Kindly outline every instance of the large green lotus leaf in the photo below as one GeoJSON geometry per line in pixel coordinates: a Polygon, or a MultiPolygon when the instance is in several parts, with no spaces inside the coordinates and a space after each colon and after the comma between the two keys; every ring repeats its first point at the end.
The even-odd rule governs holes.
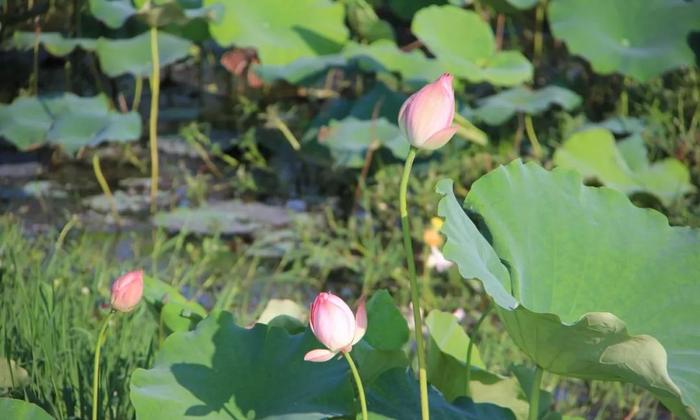
{"type": "Polygon", "coordinates": [[[48,413],[38,406],[32,403],[22,400],[6,398],[0,398],[0,418],[4,419],[21,420],[54,420],[48,413]]]}
{"type": "Polygon", "coordinates": [[[290,335],[285,329],[258,324],[249,330],[236,325],[230,313],[220,312],[211,315],[200,323],[194,331],[175,333],[168,337],[159,351],[153,369],[136,369],[131,380],[131,398],[139,419],[219,419],[242,418],[273,419],[319,419],[353,413],[353,393],[351,380],[346,361],[336,359],[323,363],[311,363],[303,360],[305,352],[320,346],[308,329],[304,334],[290,335]]]}
{"type": "Polygon", "coordinates": [[[409,331],[407,323],[401,312],[396,306],[390,294],[385,290],[379,290],[373,294],[366,305],[368,320],[368,325],[364,339],[375,348],[381,350],[399,350],[407,343],[409,336],[409,331]]]}
{"type": "Polygon", "coordinates": [[[668,70],[684,66],[692,66],[695,61],[694,53],[688,43],[689,32],[700,30],[700,3],[681,0],[653,0],[639,1],[617,0],[556,0],[549,3],[548,14],[550,26],[555,36],[565,41],[571,52],[584,57],[591,62],[594,70],[603,74],[618,72],[642,81],[647,80],[668,70]]]}
{"type": "Polygon", "coordinates": [[[674,158],[669,158],[653,163],[649,162],[643,140],[638,134],[616,143],[612,132],[602,128],[591,128],[574,134],[564,142],[554,155],[554,162],[561,167],[574,169],[587,178],[595,178],[607,186],[629,194],[640,192],[647,192],[655,195],[667,206],[684,194],[693,190],[688,169],[681,162],[674,158]]]}
{"type": "Polygon", "coordinates": [[[292,84],[305,84],[304,82],[317,76],[329,68],[334,67],[345,67],[347,64],[347,59],[341,54],[332,54],[328,55],[305,57],[299,58],[288,64],[282,65],[255,65],[254,72],[267,81],[284,80],[292,84]]]}
{"type": "Polygon", "coordinates": [[[141,120],[137,113],[133,112],[122,114],[109,109],[109,102],[104,95],[86,98],[67,93],[56,97],[23,97],[16,99],[11,105],[0,105],[0,134],[18,147],[23,148],[45,142],[60,145],[70,152],[74,152],[82,147],[96,145],[104,141],[136,141],[141,135],[141,120]]]}
{"type": "Polygon", "coordinates": [[[510,86],[522,83],[532,78],[533,70],[531,63],[518,51],[497,51],[493,32],[487,23],[476,13],[449,5],[443,6],[432,6],[422,9],[416,14],[411,27],[412,31],[428,48],[445,68],[457,76],[473,82],[487,81],[496,85],[510,86]]]}
{"type": "Polygon", "coordinates": [[[380,72],[394,72],[400,74],[402,78],[409,86],[416,87],[435,80],[445,70],[436,60],[427,58],[423,53],[418,50],[407,52],[400,50],[394,42],[389,40],[380,40],[368,45],[363,45],[352,43],[348,44],[343,52],[347,57],[357,60],[361,68],[371,71],[380,72]]]}
{"type": "Polygon", "coordinates": [[[285,65],[303,57],[335,53],[340,51],[348,36],[348,31],[344,24],[344,8],[342,4],[323,0],[297,0],[292,2],[285,0],[258,0],[254,1],[242,0],[205,0],[205,5],[223,4],[225,11],[217,22],[210,22],[210,30],[213,37],[221,46],[256,47],[261,62],[266,65],[285,65]]]}
{"type": "Polygon", "coordinates": [[[553,373],[582,378],[631,382],[648,389],[679,416],[697,418],[700,405],[700,341],[700,307],[695,303],[700,290],[697,274],[700,269],[700,232],[687,228],[669,226],[667,220],[655,211],[637,208],[620,192],[606,188],[585,187],[577,172],[560,169],[549,172],[536,165],[515,161],[488,174],[474,183],[465,201],[466,210],[475,216],[481,229],[477,229],[454,196],[451,180],[442,180],[436,188],[443,195],[438,212],[445,220],[443,231],[447,237],[444,255],[456,263],[463,278],[479,278],[497,305],[497,310],[511,336],[518,346],[540,366],[553,373]]]}
{"type": "Polygon", "coordinates": [[[186,298],[174,287],[158,279],[148,276],[144,276],[144,299],[154,311],[159,319],[170,332],[179,331],[187,331],[194,328],[199,320],[206,316],[207,312],[199,303],[186,298]]]}
{"type": "Polygon", "coordinates": [[[329,125],[319,133],[318,143],[328,149],[335,165],[350,168],[359,168],[363,165],[368,148],[376,141],[378,145],[387,148],[396,158],[403,159],[407,155],[409,147],[408,142],[404,139],[396,125],[392,124],[382,117],[375,120],[360,120],[353,117],[349,117],[339,121],[331,121],[329,125]]]}
{"type": "Polygon", "coordinates": [[[542,89],[534,90],[521,86],[506,90],[482,99],[478,102],[479,108],[474,111],[476,117],[491,125],[499,125],[510,119],[516,113],[524,113],[532,115],[537,115],[545,111],[553,105],[557,105],[568,111],[580,106],[581,98],[577,94],[567,89],[556,86],[548,86],[542,89]]]}
{"type": "MultiPolygon", "coordinates": [[[[403,368],[394,368],[384,373],[367,388],[367,400],[368,410],[372,419],[392,419],[403,420],[420,418],[420,396],[418,383],[410,372],[403,368]]],[[[514,419],[513,413],[509,409],[488,403],[475,403],[468,398],[462,397],[450,404],[440,393],[430,386],[428,392],[431,418],[442,420],[463,419],[478,420],[507,420],[514,419]]]]}
{"type": "MultiPolygon", "coordinates": [[[[136,76],[149,77],[152,69],[151,58],[151,46],[150,33],[146,32],[132,38],[119,40],[115,39],[99,38],[96,45],[96,53],[99,59],[102,71],[110,77],[116,77],[127,73],[136,76]]],[[[158,36],[158,43],[160,66],[164,67],[188,56],[190,49],[193,45],[190,41],[159,31],[158,36]]]]}
{"type": "MultiPolygon", "coordinates": [[[[96,40],[85,38],[64,38],[62,34],[54,32],[42,32],[39,36],[39,43],[44,46],[47,52],[55,56],[64,56],[70,53],[77,47],[90,51],[94,50],[96,45],[96,40]]],[[[19,32],[14,33],[9,43],[14,48],[22,50],[28,50],[33,49],[36,39],[36,34],[33,32],[19,32]]]]}

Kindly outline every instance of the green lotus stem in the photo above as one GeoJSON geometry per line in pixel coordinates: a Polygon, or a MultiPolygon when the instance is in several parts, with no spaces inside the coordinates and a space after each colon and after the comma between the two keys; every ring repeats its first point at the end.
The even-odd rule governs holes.
{"type": "Polygon", "coordinates": [[[490,313],[493,308],[493,303],[492,301],[476,323],[470,336],[470,340],[468,345],[466,363],[467,368],[466,379],[466,392],[467,396],[471,396],[470,379],[471,381],[471,366],[472,354],[474,346],[474,342],[477,334],[482,324],[487,317],[490,313]]]}
{"type": "Polygon", "coordinates": [[[99,332],[95,347],[94,367],[93,378],[92,408],[92,420],[97,420],[98,404],[99,371],[100,359],[100,353],[101,347],[105,340],[108,325],[115,312],[113,309],[103,322],[103,323],[99,332]]]}
{"type": "Polygon", "coordinates": [[[543,369],[536,365],[535,376],[531,387],[530,394],[529,409],[528,420],[537,420],[539,413],[539,400],[540,390],[542,379],[543,373],[543,369]]]}
{"type": "Polygon", "coordinates": [[[110,188],[102,171],[98,154],[95,153],[92,160],[93,168],[96,177],[99,184],[109,203],[112,214],[115,221],[118,225],[121,225],[121,222],[117,207],[116,202],[110,188]]]}
{"type": "Polygon", "coordinates": [[[362,417],[363,420],[368,420],[368,415],[365,394],[363,384],[357,368],[349,352],[342,352],[349,365],[353,375],[356,384],[361,407],[362,417]]]}
{"type": "Polygon", "coordinates": [[[542,151],[541,146],[535,131],[531,115],[525,114],[524,119],[526,132],[529,140],[533,148],[534,155],[538,158],[542,156],[542,151]]]}
{"type": "Polygon", "coordinates": [[[159,173],[158,148],[157,145],[157,130],[159,95],[160,73],[160,68],[158,46],[158,32],[157,27],[153,26],[150,31],[152,70],[150,83],[151,91],[151,100],[149,124],[149,135],[151,166],[151,189],[150,196],[151,212],[155,212],[157,205],[157,200],[159,173]]]}
{"type": "Polygon", "coordinates": [[[133,100],[131,108],[132,111],[138,111],[138,109],[140,105],[142,95],[143,85],[143,78],[139,76],[135,78],[135,87],[133,100]]]}
{"type": "Polygon", "coordinates": [[[543,49],[543,38],[542,29],[546,5],[546,1],[542,1],[538,3],[536,10],[536,23],[535,32],[533,42],[533,57],[534,61],[539,61],[542,55],[543,49]]]}
{"type": "Polygon", "coordinates": [[[420,299],[411,237],[407,206],[407,196],[408,182],[415,157],[418,150],[411,145],[408,155],[406,159],[400,184],[400,213],[402,228],[404,247],[409,273],[412,307],[413,305],[414,327],[416,340],[419,371],[420,397],[421,403],[421,415],[423,420],[429,420],[429,404],[428,399],[427,376],[425,352],[420,306],[420,299]]]}

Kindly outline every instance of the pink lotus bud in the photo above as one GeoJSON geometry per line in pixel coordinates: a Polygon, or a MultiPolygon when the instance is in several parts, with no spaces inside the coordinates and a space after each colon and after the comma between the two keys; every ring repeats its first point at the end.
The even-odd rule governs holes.
{"type": "Polygon", "coordinates": [[[319,362],[328,361],[339,352],[350,352],[353,346],[364,336],[367,325],[367,317],[364,298],[360,299],[355,316],[346,303],[338,297],[330,293],[320,293],[312,303],[310,317],[310,326],[312,331],[317,338],[327,349],[317,349],[309,351],[303,358],[308,361],[319,362]]]}
{"type": "Polygon", "coordinates": [[[135,270],[127,273],[116,279],[111,288],[111,305],[113,309],[122,312],[129,312],[138,304],[142,297],[144,284],[143,280],[144,270],[135,270]]]}
{"type": "Polygon", "coordinates": [[[452,124],[455,111],[454,91],[452,85],[452,76],[446,72],[434,82],[427,85],[409,97],[401,107],[398,118],[398,124],[403,134],[412,146],[422,149],[433,150],[442,146],[450,140],[457,130],[452,124]]]}

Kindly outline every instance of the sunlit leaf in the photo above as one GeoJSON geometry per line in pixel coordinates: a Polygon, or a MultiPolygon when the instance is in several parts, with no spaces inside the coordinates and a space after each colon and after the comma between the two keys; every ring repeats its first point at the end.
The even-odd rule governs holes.
{"type": "Polygon", "coordinates": [[[700,372],[696,368],[700,362],[700,307],[693,301],[700,291],[696,273],[700,270],[700,232],[687,228],[669,226],[667,220],[657,212],[635,207],[622,193],[606,188],[585,187],[576,172],[560,169],[549,172],[534,164],[525,165],[517,161],[493,171],[474,183],[465,201],[466,209],[476,217],[481,228],[477,228],[454,197],[451,180],[441,181],[436,189],[444,196],[439,205],[439,215],[445,218],[443,230],[447,237],[444,255],[456,263],[463,278],[478,278],[497,305],[497,310],[507,330],[518,346],[540,366],[553,373],[581,378],[631,382],[650,390],[668,407],[680,416],[696,417],[700,406],[700,372]]]}
{"type": "Polygon", "coordinates": [[[564,142],[554,155],[554,162],[559,166],[576,170],[585,177],[596,179],[605,185],[628,194],[639,192],[648,192],[658,197],[667,205],[672,203],[684,194],[693,190],[688,169],[681,162],[674,158],[669,158],[653,163],[649,162],[643,139],[638,134],[616,143],[613,134],[603,128],[591,128],[574,134],[564,142]]]}
{"type": "Polygon", "coordinates": [[[673,0],[648,0],[643,2],[622,0],[557,0],[549,2],[548,15],[551,28],[555,36],[565,41],[570,51],[589,60],[595,71],[604,74],[618,72],[642,81],[647,80],[664,72],[675,68],[694,65],[695,56],[689,44],[688,38],[691,31],[700,31],[700,3],[695,1],[673,0]]]}
{"type": "Polygon", "coordinates": [[[412,23],[411,30],[426,46],[446,69],[459,77],[474,82],[486,81],[498,85],[511,86],[530,80],[533,72],[531,63],[518,51],[497,51],[493,32],[488,24],[476,13],[453,6],[431,6],[418,11],[412,23]]]}
{"type": "Polygon", "coordinates": [[[53,420],[53,418],[40,407],[32,403],[22,400],[6,398],[0,398],[0,418],[16,420],[53,420]]]}
{"type": "Polygon", "coordinates": [[[303,57],[336,53],[340,51],[348,36],[348,31],[344,24],[344,8],[342,4],[324,0],[296,0],[292,2],[285,0],[232,0],[228,1],[214,0],[205,0],[205,6],[220,4],[224,6],[224,10],[218,21],[210,23],[210,30],[214,39],[223,46],[251,47],[257,49],[262,65],[285,65],[303,57]]]}

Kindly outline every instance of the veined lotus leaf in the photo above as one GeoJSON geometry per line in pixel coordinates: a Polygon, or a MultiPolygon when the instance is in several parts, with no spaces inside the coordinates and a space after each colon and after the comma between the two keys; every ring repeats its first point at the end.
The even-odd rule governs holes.
{"type": "Polygon", "coordinates": [[[332,120],[329,125],[319,131],[318,144],[327,148],[333,160],[334,165],[341,167],[354,168],[362,167],[368,147],[386,147],[396,158],[403,159],[408,154],[409,144],[402,136],[397,126],[389,122],[384,118],[378,118],[374,120],[360,120],[353,117],[349,117],[339,121],[332,120]],[[371,145],[376,142],[376,146],[371,145]]]}
{"type": "Polygon", "coordinates": [[[479,278],[493,300],[508,332],[519,347],[541,367],[556,374],[581,378],[630,382],[651,390],[671,411],[684,418],[697,418],[700,405],[700,327],[700,307],[694,299],[700,292],[700,231],[682,227],[670,227],[667,220],[656,211],[635,207],[623,193],[607,188],[585,187],[577,172],[561,169],[549,172],[536,165],[516,161],[491,172],[474,183],[464,203],[466,209],[479,221],[479,230],[455,198],[450,180],[441,180],[436,190],[443,195],[437,213],[446,220],[442,230],[448,240],[443,250],[446,257],[456,263],[463,278],[479,278]]]}
{"type": "Polygon", "coordinates": [[[23,400],[7,398],[0,398],[0,418],[18,420],[54,420],[50,415],[40,407],[32,403],[23,400]]]}
{"type": "Polygon", "coordinates": [[[319,419],[353,413],[353,391],[349,370],[345,361],[336,359],[323,363],[304,362],[304,353],[320,346],[309,330],[302,334],[290,335],[285,329],[259,324],[248,330],[235,324],[229,312],[214,313],[199,323],[196,329],[190,332],[176,332],[168,337],[157,354],[154,367],[148,370],[136,369],[131,380],[131,396],[138,418],[149,419],[203,419],[257,418],[262,419],[319,419]]]}
{"type": "Polygon", "coordinates": [[[554,105],[558,105],[569,111],[579,106],[581,102],[580,96],[570,90],[556,86],[548,86],[539,90],[534,90],[520,86],[503,91],[491,96],[478,100],[479,108],[474,111],[475,116],[490,125],[499,125],[510,119],[517,112],[533,115],[538,115],[554,105]]]}
{"type": "MultiPolygon", "coordinates": [[[[419,418],[420,408],[420,396],[418,382],[410,371],[400,367],[391,369],[380,376],[367,388],[367,400],[368,410],[372,419],[394,419],[398,420],[419,418]]],[[[431,417],[435,419],[448,420],[466,419],[477,420],[514,420],[515,418],[510,410],[490,403],[475,403],[469,398],[461,397],[452,403],[448,402],[438,391],[429,385],[428,391],[431,417]]]]}
{"type": "MultiPolygon", "coordinates": [[[[117,39],[97,38],[96,53],[99,59],[102,70],[110,77],[116,77],[127,73],[136,76],[149,77],[152,69],[150,43],[150,34],[146,32],[135,37],[127,39],[117,39]]],[[[193,44],[189,41],[167,33],[158,31],[158,42],[160,66],[164,67],[188,56],[193,44]]]]}
{"type": "Polygon", "coordinates": [[[70,152],[74,152],[85,146],[93,146],[105,141],[136,141],[141,135],[141,120],[138,114],[134,112],[122,114],[109,109],[109,102],[104,95],[86,98],[67,93],[56,97],[19,97],[9,105],[0,105],[0,135],[6,138],[18,147],[23,148],[45,142],[60,145],[70,152]]]}
{"type": "Polygon", "coordinates": [[[285,65],[303,57],[336,53],[341,50],[348,37],[348,31],[344,24],[344,8],[342,4],[324,0],[297,0],[293,2],[285,0],[258,0],[254,1],[242,0],[205,0],[205,6],[220,4],[225,8],[218,22],[210,22],[210,31],[214,39],[222,46],[252,47],[256,48],[262,64],[267,65],[285,65]]]}
{"type": "Polygon", "coordinates": [[[430,6],[419,11],[414,17],[411,28],[413,32],[437,58],[444,68],[461,78],[474,82],[486,81],[496,85],[510,86],[522,83],[532,78],[533,70],[531,63],[519,51],[497,51],[493,32],[487,23],[476,13],[449,5],[443,6],[430,6]]]}
{"type": "Polygon", "coordinates": [[[700,3],[681,0],[652,0],[632,2],[625,0],[557,0],[549,2],[548,13],[550,26],[555,36],[565,41],[570,51],[587,59],[595,71],[604,74],[616,72],[644,81],[675,68],[694,65],[695,56],[688,42],[689,32],[700,30],[700,3]]]}
{"type": "Polygon", "coordinates": [[[669,205],[684,194],[693,190],[688,169],[681,162],[674,158],[668,158],[652,164],[648,159],[643,139],[638,134],[616,143],[613,134],[604,128],[591,128],[574,134],[555,152],[554,161],[557,166],[576,170],[586,178],[595,178],[607,186],[629,194],[640,192],[648,192],[658,197],[664,204],[669,205]]]}

